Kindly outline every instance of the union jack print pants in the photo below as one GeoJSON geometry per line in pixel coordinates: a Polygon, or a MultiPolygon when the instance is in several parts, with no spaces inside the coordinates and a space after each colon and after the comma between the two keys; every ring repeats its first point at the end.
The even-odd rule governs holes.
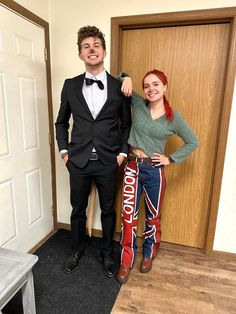
{"type": "Polygon", "coordinates": [[[146,219],[145,224],[143,251],[143,256],[146,257],[151,258],[155,257],[158,248],[160,244],[161,238],[160,217],[161,219],[161,206],[165,190],[166,183],[163,166],[156,167],[142,163],[136,163],[135,161],[131,161],[126,164],[123,184],[122,215],[122,219],[121,238],[120,242],[121,246],[121,264],[125,267],[132,267],[136,253],[137,248],[136,243],[137,226],[139,209],[139,204],[142,192],[144,192],[145,210],[146,219]]]}

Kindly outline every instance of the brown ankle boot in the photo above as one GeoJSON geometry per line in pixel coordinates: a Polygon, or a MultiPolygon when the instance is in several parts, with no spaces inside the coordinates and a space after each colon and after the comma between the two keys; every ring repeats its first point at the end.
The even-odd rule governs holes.
{"type": "Polygon", "coordinates": [[[127,267],[125,267],[121,265],[118,272],[117,277],[118,281],[122,284],[126,283],[128,280],[131,268],[127,267]]]}
{"type": "Polygon", "coordinates": [[[143,257],[141,261],[140,267],[140,271],[141,273],[145,273],[149,272],[152,268],[153,258],[151,258],[143,257]]]}

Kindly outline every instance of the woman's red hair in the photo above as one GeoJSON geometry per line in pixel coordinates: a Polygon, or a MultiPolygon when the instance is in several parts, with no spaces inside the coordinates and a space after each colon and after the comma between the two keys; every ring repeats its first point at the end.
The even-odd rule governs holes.
{"type": "MultiPolygon", "coordinates": [[[[153,74],[159,78],[162,82],[164,85],[168,85],[168,83],[166,75],[162,71],[155,69],[154,70],[147,72],[143,78],[142,82],[142,86],[144,89],[144,81],[147,76],[151,74],[153,74]]],[[[174,118],[173,110],[170,105],[164,94],[164,96],[163,96],[165,111],[166,115],[166,119],[170,121],[174,118]]]]}

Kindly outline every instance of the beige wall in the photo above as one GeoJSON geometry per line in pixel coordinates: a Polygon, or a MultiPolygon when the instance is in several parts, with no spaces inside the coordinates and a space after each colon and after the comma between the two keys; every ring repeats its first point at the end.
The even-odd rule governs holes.
{"type": "Polygon", "coordinates": [[[229,252],[236,253],[236,234],[235,230],[236,214],[236,152],[235,145],[236,123],[236,86],[234,89],[234,95],[232,107],[230,125],[229,129],[228,138],[224,168],[221,193],[219,205],[216,233],[215,232],[214,249],[216,250],[229,252]]]}
{"type": "MultiPolygon", "coordinates": [[[[65,78],[74,76],[84,71],[83,63],[79,60],[77,55],[76,36],[77,31],[81,26],[88,25],[96,25],[105,33],[107,44],[107,55],[105,66],[108,71],[110,66],[110,18],[116,16],[167,12],[174,11],[182,11],[213,8],[236,6],[236,0],[224,0],[220,1],[210,0],[200,0],[193,2],[186,0],[181,1],[171,0],[162,1],[152,0],[121,0],[112,2],[109,0],[89,1],[91,2],[76,0],[65,1],[63,0],[43,0],[39,1],[33,0],[21,0],[16,2],[18,2],[39,16],[49,21],[51,33],[51,50],[52,76],[54,111],[55,119],[57,114],[59,106],[61,88],[65,78]]],[[[233,143],[233,135],[236,134],[236,96],[234,99],[228,141],[222,188],[221,193],[217,226],[214,244],[214,250],[236,253],[236,234],[235,229],[236,213],[235,209],[236,199],[236,169],[235,146],[233,143]]],[[[71,209],[69,203],[69,188],[68,175],[62,161],[57,155],[56,163],[57,167],[58,218],[60,222],[69,223],[69,217],[71,209]]],[[[101,229],[100,220],[100,212],[98,202],[97,204],[97,210],[94,222],[94,228],[101,229]]]]}

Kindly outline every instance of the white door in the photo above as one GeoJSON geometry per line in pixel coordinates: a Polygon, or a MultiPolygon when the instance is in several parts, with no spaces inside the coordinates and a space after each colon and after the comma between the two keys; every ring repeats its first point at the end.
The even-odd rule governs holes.
{"type": "Polygon", "coordinates": [[[44,29],[36,25],[5,8],[0,5],[0,246],[12,249],[28,251],[53,230],[52,207],[51,172],[50,157],[50,149],[48,137],[49,131],[46,73],[46,65],[44,57],[44,29]]]}

